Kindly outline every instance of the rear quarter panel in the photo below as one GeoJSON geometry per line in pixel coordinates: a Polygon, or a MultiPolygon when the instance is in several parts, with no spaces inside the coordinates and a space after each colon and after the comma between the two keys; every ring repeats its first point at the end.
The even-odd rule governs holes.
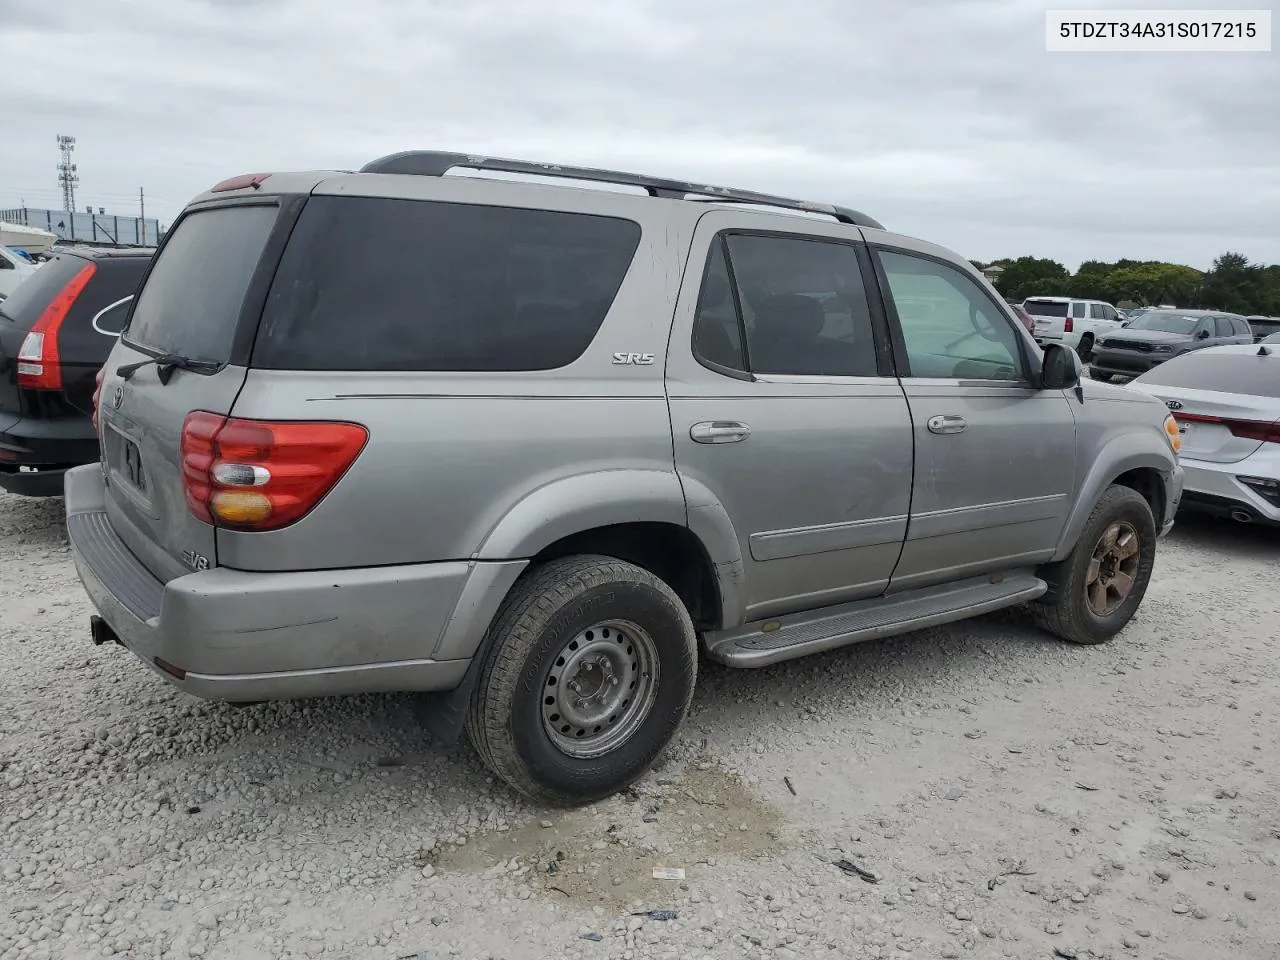
{"type": "MultiPolygon", "coordinates": [[[[557,189],[545,199],[555,207],[626,216],[642,224],[640,245],[601,330],[578,360],[558,370],[518,373],[320,373],[250,370],[232,415],[264,419],[329,419],[361,423],[369,429],[370,441],[347,473],[312,512],[286,529],[265,533],[218,531],[218,562],[238,569],[263,571],[334,568],[465,559],[499,560],[528,556],[555,539],[598,525],[645,520],[685,523],[686,511],[674,461],[663,368],[674,303],[693,220],[669,215],[676,202],[622,196],[610,197],[557,189]],[[616,352],[654,355],[653,365],[614,364],[616,352]]],[[[539,207],[538,194],[526,186],[506,197],[507,184],[446,178],[362,176],[324,186],[335,193],[363,190],[422,199],[467,200],[539,207]]]]}

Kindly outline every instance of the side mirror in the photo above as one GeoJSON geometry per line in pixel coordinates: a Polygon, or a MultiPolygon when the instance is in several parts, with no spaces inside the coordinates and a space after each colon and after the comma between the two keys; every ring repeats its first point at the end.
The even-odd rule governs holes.
{"type": "Polygon", "coordinates": [[[1083,371],[1082,362],[1076,352],[1059,344],[1051,344],[1044,346],[1041,383],[1044,389],[1067,389],[1079,385],[1083,371]]]}
{"type": "Polygon", "coordinates": [[[1123,327],[1127,327],[1133,321],[1126,319],[1121,321],[1121,326],[1123,327]]]}
{"type": "Polygon", "coordinates": [[[1211,336],[1210,332],[1206,329],[1199,332],[1197,336],[1198,339],[1207,339],[1211,336]]]}

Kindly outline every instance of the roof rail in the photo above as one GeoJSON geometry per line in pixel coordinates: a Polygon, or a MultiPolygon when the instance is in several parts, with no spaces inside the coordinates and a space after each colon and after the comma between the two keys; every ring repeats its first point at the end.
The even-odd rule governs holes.
{"type": "Polygon", "coordinates": [[[556,177],[637,187],[645,190],[650,196],[684,200],[691,195],[702,198],[800,211],[828,215],[843,223],[879,229],[885,229],[878,221],[858,211],[842,206],[798,200],[751,191],[671,180],[615,171],[438,151],[405,151],[376,159],[363,166],[359,172],[443,177],[450,170],[458,167],[549,177],[556,177]]]}

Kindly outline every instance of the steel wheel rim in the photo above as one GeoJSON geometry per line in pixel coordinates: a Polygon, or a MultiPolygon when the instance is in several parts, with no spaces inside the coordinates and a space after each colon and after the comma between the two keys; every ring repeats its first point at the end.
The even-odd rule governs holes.
{"type": "Polygon", "coordinates": [[[1109,525],[1094,548],[1085,578],[1085,600],[1090,610],[1095,616],[1102,617],[1112,614],[1129,598],[1136,584],[1141,555],[1141,539],[1135,527],[1126,521],[1117,521],[1109,525]]]}
{"type": "Polygon", "coordinates": [[[655,642],[648,632],[630,621],[606,621],[579,632],[561,649],[543,678],[541,713],[543,728],[551,742],[565,755],[578,759],[594,759],[620,747],[642,726],[656,701],[659,677],[659,659],[655,642]]]}

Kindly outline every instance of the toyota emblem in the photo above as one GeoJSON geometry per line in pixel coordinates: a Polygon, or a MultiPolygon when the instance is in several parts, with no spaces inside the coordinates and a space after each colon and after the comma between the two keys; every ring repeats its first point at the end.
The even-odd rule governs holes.
{"type": "Polygon", "coordinates": [[[1172,410],[1180,410],[1183,408],[1183,404],[1176,400],[1167,400],[1166,403],[1168,408],[1172,410]]]}
{"type": "Polygon", "coordinates": [[[119,409],[122,405],[124,396],[124,390],[122,385],[117,384],[114,389],[112,399],[113,408],[119,409]]]}

